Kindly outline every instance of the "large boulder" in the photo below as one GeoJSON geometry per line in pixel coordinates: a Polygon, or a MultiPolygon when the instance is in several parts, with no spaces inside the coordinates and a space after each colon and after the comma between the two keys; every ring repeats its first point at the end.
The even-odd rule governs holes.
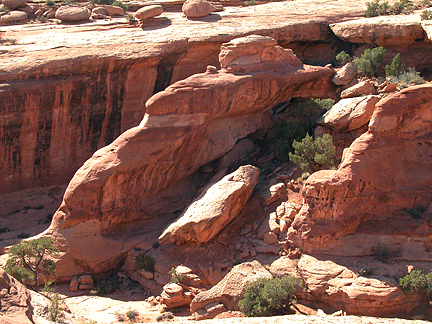
{"type": "Polygon", "coordinates": [[[378,275],[367,277],[360,276],[346,267],[329,260],[324,261],[308,255],[303,254],[299,259],[293,260],[283,257],[273,262],[269,270],[274,276],[292,275],[302,280],[304,289],[297,292],[298,298],[311,301],[317,301],[321,303],[325,303],[333,309],[340,309],[345,311],[350,314],[355,314],[373,316],[385,316],[405,313],[409,313],[413,309],[418,306],[421,300],[421,295],[405,294],[399,286],[396,280],[378,275]]]}
{"type": "Polygon", "coordinates": [[[2,3],[7,9],[12,10],[26,6],[27,2],[27,0],[2,0],[2,3]]]}
{"type": "Polygon", "coordinates": [[[142,20],[155,17],[161,15],[163,12],[163,7],[160,5],[151,5],[149,6],[145,6],[136,11],[134,15],[136,19],[142,20]]]}
{"type": "MultiPolygon", "coordinates": [[[[233,148],[237,141],[267,124],[268,113],[277,103],[289,101],[292,97],[327,97],[334,94],[330,80],[335,72],[329,68],[287,64],[282,61],[267,60],[256,64],[236,65],[245,72],[232,73],[227,70],[215,71],[195,75],[174,84],[150,98],[146,104],[146,113],[140,125],[126,131],[111,144],[99,150],[76,172],[65,193],[62,204],[53,217],[50,227],[44,234],[51,236],[64,253],[57,263],[58,275],[69,280],[74,274],[108,271],[115,267],[134,245],[133,240],[125,240],[127,224],[131,224],[184,209],[197,190],[195,175],[200,167],[222,156],[233,148]]],[[[250,46],[258,52],[250,55],[263,56],[259,51],[270,50],[257,46],[250,46]]],[[[244,37],[243,42],[251,45],[251,37],[244,37]]],[[[284,51],[277,44],[274,52],[284,51]]],[[[238,47],[243,48],[242,41],[237,41],[238,47]]]]}
{"type": "Polygon", "coordinates": [[[13,23],[24,22],[27,20],[27,15],[25,12],[19,11],[10,11],[10,12],[4,15],[0,16],[0,23],[5,24],[13,23]]]}
{"type": "Polygon", "coordinates": [[[236,266],[216,285],[209,290],[200,293],[191,301],[190,308],[191,313],[197,312],[201,309],[205,308],[206,305],[217,302],[223,304],[227,310],[239,310],[238,303],[242,298],[244,293],[246,283],[255,281],[260,278],[265,278],[270,279],[273,277],[270,272],[263,267],[258,261],[253,261],[251,262],[246,262],[236,266]]]}
{"type": "Polygon", "coordinates": [[[204,243],[212,239],[241,212],[253,191],[258,180],[259,172],[258,168],[249,165],[240,167],[238,170],[226,176],[206,190],[188,207],[180,217],[165,230],[159,238],[160,243],[175,243],[179,245],[188,242],[204,243]]]}
{"type": "Polygon", "coordinates": [[[125,13],[124,9],[118,6],[110,5],[103,5],[103,7],[107,12],[109,16],[121,16],[125,14],[125,13]]]}
{"type": "Polygon", "coordinates": [[[316,124],[329,128],[338,132],[343,132],[357,129],[369,122],[375,108],[376,103],[380,100],[380,96],[368,95],[370,96],[352,98],[342,99],[321,117],[316,122],[316,124]]]}
{"type": "Polygon", "coordinates": [[[346,85],[352,81],[356,75],[357,73],[357,66],[353,63],[348,63],[342,67],[334,76],[331,81],[337,85],[346,85]]]}
{"type": "Polygon", "coordinates": [[[338,23],[330,24],[330,28],[337,36],[343,40],[355,43],[366,43],[381,46],[405,46],[411,44],[424,37],[419,15],[394,15],[390,16],[381,16],[377,17],[352,20],[338,23]]]}
{"type": "Polygon", "coordinates": [[[67,6],[62,6],[58,8],[55,14],[55,18],[60,20],[64,22],[77,22],[84,21],[88,20],[91,14],[90,10],[84,7],[77,6],[73,6],[65,5],[67,6]]]}
{"type": "Polygon", "coordinates": [[[211,13],[217,10],[218,9],[209,2],[205,0],[188,0],[183,4],[182,9],[182,11],[184,15],[188,18],[196,18],[208,16],[211,13]]]}
{"type": "Polygon", "coordinates": [[[429,175],[432,164],[432,134],[430,130],[432,126],[432,84],[410,87],[383,99],[377,105],[369,125],[369,130],[354,141],[350,147],[345,150],[343,159],[337,170],[328,170],[316,172],[309,177],[302,190],[304,203],[288,231],[288,240],[301,246],[303,251],[323,251],[343,255],[373,255],[372,246],[384,241],[389,245],[397,243],[403,258],[430,261],[432,256],[429,246],[432,233],[428,223],[432,211],[425,211],[420,218],[413,218],[408,211],[418,209],[426,210],[432,199],[432,179],[429,175]],[[362,232],[356,233],[360,228],[362,232]]]}
{"type": "Polygon", "coordinates": [[[358,97],[364,95],[370,95],[375,93],[375,88],[373,84],[369,81],[362,81],[349,88],[345,90],[341,93],[341,98],[345,99],[346,98],[351,98],[358,97]]]}

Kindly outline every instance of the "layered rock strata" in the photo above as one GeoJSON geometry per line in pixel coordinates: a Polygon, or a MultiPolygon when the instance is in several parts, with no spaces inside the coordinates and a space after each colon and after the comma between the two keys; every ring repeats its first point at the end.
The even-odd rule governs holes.
{"type": "Polygon", "coordinates": [[[192,193],[185,185],[185,179],[191,175],[201,166],[221,156],[232,149],[237,141],[263,126],[265,113],[277,103],[287,101],[294,97],[331,97],[333,87],[330,80],[335,71],[329,68],[302,66],[291,50],[284,50],[268,37],[251,36],[223,46],[230,51],[234,64],[226,63],[226,68],[219,71],[210,70],[204,74],[198,74],[176,83],[149,99],[146,104],[146,114],[140,125],[125,132],[111,144],[97,151],[77,172],[67,188],[62,204],[54,216],[52,224],[45,234],[52,236],[65,254],[58,264],[58,273],[67,278],[80,271],[98,272],[106,271],[116,266],[127,251],[127,247],[122,245],[121,240],[114,240],[117,228],[141,219],[151,218],[183,208],[184,204],[176,205],[176,196],[186,197],[192,193]],[[244,52],[243,42],[250,44],[250,52],[244,52]],[[254,61],[242,60],[241,56],[254,57],[254,61]],[[242,49],[235,59],[236,46],[242,49]],[[183,192],[178,188],[183,184],[183,192]]]}
{"type": "Polygon", "coordinates": [[[428,223],[431,213],[428,207],[432,198],[430,170],[432,163],[432,84],[410,87],[398,93],[392,94],[378,103],[369,125],[369,130],[354,141],[352,145],[345,151],[343,159],[337,170],[320,171],[311,175],[305,184],[303,190],[304,204],[287,232],[290,243],[301,245],[304,250],[312,252],[323,251],[330,254],[349,255],[373,255],[373,245],[386,244],[399,251],[405,260],[431,260],[430,248],[432,243],[430,239],[431,228],[428,223]],[[415,210],[421,210],[420,217],[413,217],[415,210]]]}

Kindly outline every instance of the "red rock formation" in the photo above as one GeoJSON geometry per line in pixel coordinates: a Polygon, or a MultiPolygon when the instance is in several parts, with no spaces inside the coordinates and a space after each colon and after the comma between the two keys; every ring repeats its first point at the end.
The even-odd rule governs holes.
{"type": "MultiPolygon", "coordinates": [[[[193,194],[184,181],[201,166],[221,156],[233,148],[237,140],[262,127],[264,114],[277,103],[289,100],[293,97],[324,97],[332,94],[330,79],[335,72],[329,68],[290,65],[262,56],[260,61],[253,64],[235,65],[236,69],[241,69],[243,73],[230,73],[225,70],[196,75],[176,83],[149,99],[146,105],[147,112],[140,125],[125,132],[111,144],[97,151],[77,172],[67,188],[62,205],[56,213],[47,234],[51,235],[66,254],[58,264],[58,273],[67,278],[83,269],[92,272],[104,271],[115,267],[127,249],[120,241],[112,238],[119,226],[183,208],[185,201],[175,202],[193,194]],[[71,263],[79,266],[74,268],[71,263]]],[[[255,36],[255,42],[266,46],[251,46],[251,56],[266,49],[269,38],[255,36]]],[[[294,54],[286,49],[286,55],[291,57],[291,62],[296,62],[294,54]]],[[[247,43],[252,38],[246,38],[247,43]]]]}
{"type": "Polygon", "coordinates": [[[431,231],[427,223],[431,215],[430,211],[424,213],[422,219],[414,219],[407,211],[418,207],[427,208],[432,198],[432,180],[430,173],[432,162],[432,84],[415,86],[389,96],[378,103],[370,123],[368,132],[360,136],[345,153],[342,162],[337,170],[320,171],[311,175],[303,187],[304,205],[292,224],[288,236],[295,244],[299,244],[307,251],[324,251],[344,255],[365,255],[372,254],[372,246],[382,242],[389,244],[398,244],[393,249],[400,248],[404,258],[414,260],[430,260],[431,231]]]}

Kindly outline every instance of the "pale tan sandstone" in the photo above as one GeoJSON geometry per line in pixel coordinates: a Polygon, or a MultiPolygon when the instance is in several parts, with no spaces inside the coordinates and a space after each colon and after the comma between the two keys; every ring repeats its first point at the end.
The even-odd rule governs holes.
{"type": "Polygon", "coordinates": [[[200,309],[211,303],[216,302],[222,303],[228,310],[238,310],[238,301],[242,298],[246,283],[255,281],[260,278],[266,278],[271,279],[272,275],[257,261],[253,261],[251,262],[246,262],[236,266],[215,286],[210,289],[210,290],[199,293],[193,300],[190,305],[190,309],[191,313],[197,312],[200,309]]]}
{"type": "Polygon", "coordinates": [[[91,13],[94,14],[99,15],[103,15],[107,16],[108,14],[107,10],[103,7],[96,7],[92,9],[91,13]]]}
{"type": "Polygon", "coordinates": [[[113,16],[121,16],[125,14],[125,12],[122,7],[111,5],[103,5],[103,8],[107,11],[108,15],[113,16]]]}
{"type": "Polygon", "coordinates": [[[344,99],[341,100],[315,122],[319,125],[329,128],[338,132],[343,132],[355,130],[368,123],[373,113],[375,106],[380,99],[380,96],[369,95],[369,96],[344,99]]]}
{"type": "Polygon", "coordinates": [[[75,22],[84,21],[88,20],[91,14],[90,10],[84,7],[65,5],[66,6],[62,6],[58,9],[57,10],[55,14],[55,18],[65,22],[75,22]]]}
{"type": "Polygon", "coordinates": [[[137,11],[136,11],[134,15],[136,19],[142,20],[155,17],[161,15],[163,12],[163,7],[160,5],[149,5],[151,6],[146,6],[141,8],[137,11]]]}
{"type": "Polygon", "coordinates": [[[184,15],[188,18],[196,18],[208,16],[211,13],[216,11],[217,10],[215,6],[214,6],[209,2],[205,0],[186,0],[182,7],[182,11],[184,15]]]}
{"type": "Polygon", "coordinates": [[[204,243],[212,239],[230,222],[238,215],[248,200],[258,180],[259,172],[258,168],[249,165],[241,167],[236,171],[226,176],[221,180],[203,192],[184,212],[180,217],[165,230],[159,238],[160,243],[171,243],[182,244],[188,242],[204,243]]]}
{"type": "Polygon", "coordinates": [[[25,12],[19,11],[11,11],[6,14],[1,16],[0,17],[0,23],[2,24],[6,24],[20,22],[24,22],[27,20],[27,16],[28,16],[25,12]]]}
{"type": "Polygon", "coordinates": [[[416,15],[403,15],[383,16],[353,20],[332,24],[330,24],[330,27],[335,34],[343,40],[355,43],[364,43],[373,44],[379,46],[401,46],[414,43],[418,39],[423,39],[423,30],[420,21],[420,17],[417,13],[416,15]]]}
{"type": "Polygon", "coordinates": [[[353,63],[348,63],[342,67],[334,76],[331,81],[337,85],[345,85],[352,81],[356,75],[357,73],[357,66],[353,63]]]}
{"type": "Polygon", "coordinates": [[[10,10],[12,10],[23,7],[27,4],[27,0],[2,0],[2,4],[7,8],[10,10]]]}
{"type": "Polygon", "coordinates": [[[160,296],[161,297],[160,302],[165,309],[174,308],[189,305],[193,297],[191,293],[187,291],[185,291],[181,285],[174,283],[169,283],[163,287],[163,291],[160,296]]]}
{"type": "Polygon", "coordinates": [[[375,88],[373,84],[369,81],[362,81],[345,90],[341,93],[341,98],[343,99],[348,98],[352,98],[364,95],[371,95],[375,93],[375,88]]]}

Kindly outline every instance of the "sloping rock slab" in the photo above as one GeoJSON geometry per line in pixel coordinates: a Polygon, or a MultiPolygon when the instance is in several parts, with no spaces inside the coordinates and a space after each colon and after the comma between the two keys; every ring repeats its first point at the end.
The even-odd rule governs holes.
{"type": "Polygon", "coordinates": [[[258,180],[259,172],[258,168],[249,165],[240,167],[238,170],[226,176],[221,180],[203,192],[185,211],[176,221],[167,228],[159,238],[160,243],[175,243],[180,244],[188,242],[202,243],[207,242],[213,238],[230,222],[238,215],[248,200],[258,180]]]}
{"type": "Polygon", "coordinates": [[[353,20],[339,23],[331,24],[330,25],[331,30],[342,40],[354,43],[364,43],[382,46],[388,46],[392,45],[401,46],[414,43],[418,39],[423,39],[423,30],[420,21],[420,15],[395,15],[393,16],[383,16],[353,20]]]}
{"type": "Polygon", "coordinates": [[[239,310],[238,303],[243,296],[246,283],[255,281],[260,278],[266,278],[270,279],[273,277],[270,272],[265,269],[258,261],[253,261],[251,262],[246,262],[236,266],[215,286],[210,289],[210,290],[199,293],[192,301],[190,308],[191,313],[195,312],[209,304],[215,302],[220,302],[229,310],[239,310]]]}
{"type": "Polygon", "coordinates": [[[316,122],[317,124],[334,130],[340,132],[355,130],[368,123],[373,113],[376,104],[380,98],[379,96],[369,95],[371,96],[353,98],[343,99],[336,104],[320,118],[316,122]]]}

